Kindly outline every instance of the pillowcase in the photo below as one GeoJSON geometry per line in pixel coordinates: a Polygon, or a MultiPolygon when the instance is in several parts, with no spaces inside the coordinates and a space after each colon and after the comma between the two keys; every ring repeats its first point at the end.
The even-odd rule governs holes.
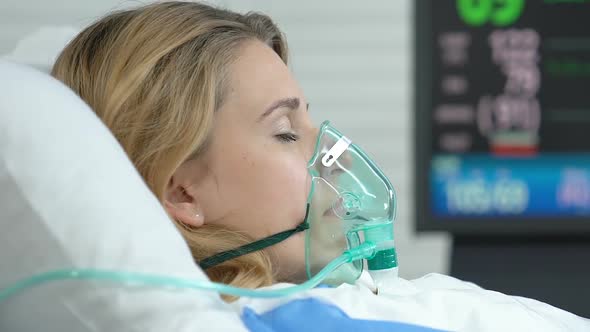
{"type": "MultiPolygon", "coordinates": [[[[0,60],[0,290],[34,274],[65,268],[93,268],[161,274],[205,280],[206,276],[193,261],[188,247],[160,204],[148,188],[114,137],[85,103],[74,93],[54,78],[30,68],[0,60]]],[[[69,280],[45,283],[17,294],[0,303],[0,331],[189,331],[206,330],[233,331],[246,330],[237,314],[213,292],[132,286],[116,282],[69,280]]]]}

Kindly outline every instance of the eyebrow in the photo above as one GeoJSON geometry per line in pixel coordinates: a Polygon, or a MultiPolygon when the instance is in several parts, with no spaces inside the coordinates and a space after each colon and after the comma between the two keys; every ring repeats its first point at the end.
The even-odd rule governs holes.
{"type": "MultiPolygon", "coordinates": [[[[259,119],[259,121],[271,114],[274,111],[281,108],[286,108],[290,110],[295,110],[299,108],[301,103],[300,99],[296,97],[289,97],[291,98],[286,98],[278,100],[271,104],[261,116],[259,119]]],[[[307,107],[309,107],[309,104],[307,104],[307,107]]]]}

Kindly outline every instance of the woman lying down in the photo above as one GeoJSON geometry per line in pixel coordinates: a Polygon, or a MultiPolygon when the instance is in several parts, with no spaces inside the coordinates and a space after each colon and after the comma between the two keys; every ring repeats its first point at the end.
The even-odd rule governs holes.
{"type": "MultiPolygon", "coordinates": [[[[287,303],[299,303],[298,307],[291,306],[284,317],[302,316],[321,320],[333,327],[340,324],[365,330],[391,329],[387,322],[399,322],[443,330],[497,331],[530,329],[535,331],[590,330],[590,321],[536,301],[484,290],[471,284],[440,275],[430,275],[411,282],[398,278],[392,224],[395,213],[395,196],[390,182],[366,154],[327,122],[316,128],[308,116],[306,99],[287,67],[287,47],[284,37],[269,17],[259,14],[243,15],[197,3],[167,2],[110,14],[84,30],[67,46],[54,65],[52,75],[74,90],[96,113],[110,129],[179,229],[191,249],[194,259],[213,281],[236,287],[226,293],[226,300],[239,308],[255,308],[243,316],[247,325],[256,326],[263,317],[257,314],[287,303]],[[269,295],[296,293],[292,297],[261,300],[245,296],[248,292],[269,295]],[[363,262],[366,258],[369,273],[363,273],[363,262]],[[314,300],[335,306],[329,310],[314,300]],[[313,288],[320,283],[330,286],[313,288]]],[[[306,319],[289,322],[303,329],[306,319]]]]}

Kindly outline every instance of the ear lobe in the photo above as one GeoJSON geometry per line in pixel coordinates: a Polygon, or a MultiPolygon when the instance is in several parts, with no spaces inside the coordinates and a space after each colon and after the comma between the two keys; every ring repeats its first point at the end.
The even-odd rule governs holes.
{"type": "Polygon", "coordinates": [[[164,202],[164,206],[167,211],[173,218],[182,223],[189,226],[194,227],[201,227],[204,223],[204,215],[200,205],[195,202],[175,202],[175,203],[165,200],[164,202]]]}

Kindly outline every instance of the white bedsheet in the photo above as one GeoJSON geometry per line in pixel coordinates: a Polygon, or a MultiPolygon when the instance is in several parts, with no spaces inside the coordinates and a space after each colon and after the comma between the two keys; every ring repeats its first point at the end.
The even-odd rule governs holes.
{"type": "MultiPolygon", "coordinates": [[[[397,321],[446,330],[455,331],[525,331],[529,332],[548,331],[590,331],[590,320],[535,300],[500,293],[483,289],[473,284],[439,274],[430,274],[416,280],[406,280],[399,278],[393,278],[385,283],[376,296],[364,282],[360,282],[355,285],[343,285],[337,288],[318,288],[299,294],[295,298],[314,297],[338,306],[349,315],[355,318],[397,321]]],[[[233,304],[238,311],[247,306],[260,314],[294,299],[254,299],[242,298],[233,304]]],[[[272,287],[284,287],[286,283],[272,287]]]]}

